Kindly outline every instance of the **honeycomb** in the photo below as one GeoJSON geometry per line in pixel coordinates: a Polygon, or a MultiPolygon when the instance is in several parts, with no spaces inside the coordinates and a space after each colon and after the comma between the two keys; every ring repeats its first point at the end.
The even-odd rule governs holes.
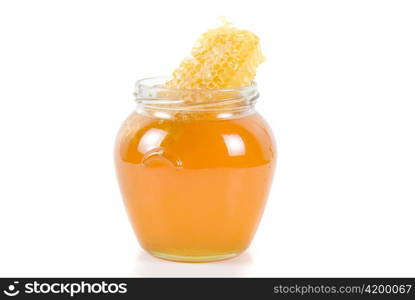
{"type": "Polygon", "coordinates": [[[172,79],[165,83],[164,87],[178,89],[213,89],[236,88],[250,85],[255,77],[257,67],[264,61],[259,42],[259,38],[252,32],[235,28],[229,23],[225,22],[222,26],[210,30],[203,34],[194,46],[191,52],[191,57],[184,60],[179,67],[173,73],[172,79]]]}

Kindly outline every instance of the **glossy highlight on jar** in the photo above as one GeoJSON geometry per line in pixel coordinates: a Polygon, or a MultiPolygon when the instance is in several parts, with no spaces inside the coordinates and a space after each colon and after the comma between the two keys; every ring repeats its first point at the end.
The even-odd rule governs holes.
{"type": "Polygon", "coordinates": [[[211,90],[183,90],[163,88],[167,78],[149,78],[138,81],[136,85],[136,96],[137,108],[125,121],[118,133],[115,149],[115,163],[120,188],[128,215],[137,238],[143,248],[151,254],[162,259],[189,262],[205,262],[227,259],[242,253],[251,243],[260,221],[271,185],[276,161],[276,148],[272,133],[266,122],[253,108],[259,95],[255,84],[243,88],[211,90]]]}

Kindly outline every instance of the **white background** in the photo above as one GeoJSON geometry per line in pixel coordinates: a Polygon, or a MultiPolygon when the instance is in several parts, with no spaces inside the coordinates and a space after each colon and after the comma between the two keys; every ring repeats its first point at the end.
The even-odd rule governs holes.
{"type": "Polygon", "coordinates": [[[411,1],[212,1],[6,1],[0,7],[0,276],[415,276],[415,3],[411,1]],[[113,146],[116,133],[121,123],[134,108],[133,83],[142,77],[169,74],[188,53],[199,34],[219,24],[217,16],[225,16],[237,26],[252,30],[260,36],[267,61],[259,68],[257,79],[261,93],[257,108],[269,122],[277,139],[279,155],[276,176],[265,214],[251,248],[239,258],[219,263],[189,264],[166,262],[150,257],[138,246],[127,219],[117,185],[113,164],[113,146]]]}

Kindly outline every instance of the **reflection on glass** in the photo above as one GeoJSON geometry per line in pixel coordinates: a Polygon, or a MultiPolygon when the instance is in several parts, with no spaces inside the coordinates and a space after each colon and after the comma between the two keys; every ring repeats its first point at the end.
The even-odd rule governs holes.
{"type": "Polygon", "coordinates": [[[229,156],[240,156],[245,155],[245,146],[244,142],[240,136],[235,134],[224,134],[222,135],[226,145],[229,156]]]}
{"type": "Polygon", "coordinates": [[[156,148],[160,147],[162,141],[167,134],[167,132],[156,128],[152,128],[143,135],[138,145],[138,151],[144,154],[156,148]]]}

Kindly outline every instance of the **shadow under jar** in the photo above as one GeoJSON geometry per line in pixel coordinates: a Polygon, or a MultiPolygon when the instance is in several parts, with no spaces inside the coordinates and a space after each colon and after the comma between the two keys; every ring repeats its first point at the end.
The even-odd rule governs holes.
{"type": "Polygon", "coordinates": [[[253,108],[258,95],[256,85],[233,89],[211,90],[179,90],[162,88],[165,78],[149,78],[138,81],[136,85],[136,94],[137,109],[126,120],[119,131],[115,149],[115,163],[120,187],[128,215],[136,235],[143,248],[156,257],[175,261],[198,262],[215,261],[233,257],[241,253],[249,246],[261,218],[271,184],[276,160],[276,150],[273,136],[265,121],[253,108]]]}

